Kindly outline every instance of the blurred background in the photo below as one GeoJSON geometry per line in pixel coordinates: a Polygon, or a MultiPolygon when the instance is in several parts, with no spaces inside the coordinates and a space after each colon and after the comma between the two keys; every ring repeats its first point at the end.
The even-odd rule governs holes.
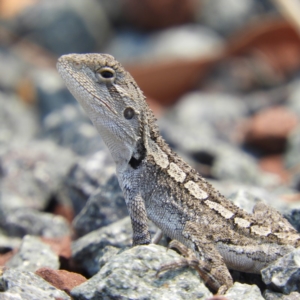
{"type": "MultiPolygon", "coordinates": [[[[300,206],[300,171],[300,46],[299,1],[259,0],[83,0],[0,0],[0,181],[1,187],[0,210],[0,231],[21,237],[26,233],[45,235],[40,227],[20,225],[21,211],[14,221],[8,220],[5,212],[23,208],[60,215],[70,222],[76,216],[75,229],[79,235],[112,222],[127,214],[114,173],[114,166],[99,136],[74,99],[65,87],[55,68],[57,57],[67,53],[87,53],[92,52],[109,53],[116,57],[134,77],[146,96],[149,104],[158,118],[162,134],[169,144],[204,176],[210,180],[227,196],[242,190],[279,208],[300,206]],[[99,186],[104,188],[100,191],[106,200],[106,210],[92,222],[80,228],[79,216],[88,199],[98,191],[99,186]],[[112,192],[118,190],[115,200],[116,209],[109,212],[112,192]]],[[[48,230],[46,235],[54,236],[65,228],[50,234],[55,225],[42,225],[48,230]]],[[[293,218],[300,219],[300,210],[294,209],[293,218]]]]}

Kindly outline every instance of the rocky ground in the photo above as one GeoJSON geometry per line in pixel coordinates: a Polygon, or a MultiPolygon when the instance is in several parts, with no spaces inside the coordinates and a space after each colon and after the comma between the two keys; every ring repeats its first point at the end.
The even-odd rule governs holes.
{"type": "MultiPolygon", "coordinates": [[[[3,1],[0,29],[0,184],[0,300],[41,299],[244,299],[290,300],[300,299],[300,250],[293,252],[262,271],[260,275],[231,272],[236,284],[222,297],[213,296],[194,269],[182,268],[157,274],[158,267],[165,263],[180,259],[179,253],[165,249],[169,241],[166,237],[157,245],[131,247],[132,231],[125,203],[114,172],[114,164],[99,135],[65,87],[55,69],[56,58],[61,54],[75,52],[107,52],[113,54],[133,71],[147,60],[154,62],[157,66],[156,76],[165,75],[159,81],[168,80],[162,62],[169,58],[175,65],[181,59],[205,57],[211,52],[225,47],[231,35],[254,18],[264,18],[269,15],[280,17],[276,7],[267,1],[221,1],[213,5],[211,1],[172,1],[164,7],[149,1],[81,1],[67,0],[56,2],[43,0],[28,6],[30,1],[20,1],[12,7],[13,1],[3,1]]],[[[149,103],[159,118],[161,132],[170,145],[226,196],[250,213],[255,203],[262,200],[279,210],[300,233],[300,65],[291,53],[267,52],[275,57],[276,67],[260,52],[247,50],[247,56],[233,56],[213,62],[213,67],[201,77],[202,67],[197,70],[198,77],[194,85],[172,98],[161,95],[173,95],[176,84],[164,85],[165,90],[160,91],[159,86],[144,85],[149,103]],[[283,62],[282,57],[289,58],[289,63],[283,62]]],[[[184,65],[180,65],[172,80],[185,79],[184,65]]],[[[300,52],[300,38],[292,36],[295,49],[300,52]]],[[[150,224],[152,234],[156,232],[155,226],[150,224]]],[[[282,48],[291,49],[283,42],[282,48]]],[[[276,40],[282,40],[278,34],[276,40]]]]}

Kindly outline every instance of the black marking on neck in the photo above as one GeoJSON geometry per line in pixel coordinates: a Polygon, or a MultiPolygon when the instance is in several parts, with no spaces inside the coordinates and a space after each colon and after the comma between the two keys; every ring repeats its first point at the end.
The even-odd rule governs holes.
{"type": "Polygon", "coordinates": [[[129,162],[129,164],[133,169],[137,169],[141,164],[144,159],[145,159],[146,155],[146,149],[144,145],[144,143],[142,139],[139,139],[137,143],[135,151],[132,156],[129,162]]]}
{"type": "Polygon", "coordinates": [[[137,169],[140,165],[142,161],[143,160],[137,159],[133,156],[132,156],[129,162],[129,164],[133,169],[137,169]]]}

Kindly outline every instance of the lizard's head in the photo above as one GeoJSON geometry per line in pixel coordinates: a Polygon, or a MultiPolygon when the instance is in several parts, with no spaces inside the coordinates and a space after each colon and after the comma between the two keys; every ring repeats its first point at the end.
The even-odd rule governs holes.
{"type": "Polygon", "coordinates": [[[115,160],[119,160],[117,152],[122,152],[122,161],[130,159],[143,136],[145,117],[148,112],[148,107],[143,94],[132,77],[111,55],[105,54],[69,54],[59,58],[57,65],[58,70],[70,91],[82,106],[108,146],[115,160]]]}

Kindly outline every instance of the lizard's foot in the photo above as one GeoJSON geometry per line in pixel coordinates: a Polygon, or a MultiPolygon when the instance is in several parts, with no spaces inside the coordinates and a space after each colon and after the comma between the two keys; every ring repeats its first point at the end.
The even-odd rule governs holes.
{"type": "Polygon", "coordinates": [[[220,285],[214,276],[211,274],[209,265],[204,262],[197,257],[193,251],[181,243],[176,240],[172,240],[170,243],[168,248],[175,249],[183,255],[181,259],[172,262],[166,263],[161,265],[159,269],[156,273],[156,276],[159,276],[160,273],[165,271],[172,270],[184,267],[191,267],[195,269],[199,274],[202,279],[203,279],[205,284],[210,287],[212,291],[217,292],[217,294],[222,295],[228,290],[228,286],[224,285],[220,285]]]}

